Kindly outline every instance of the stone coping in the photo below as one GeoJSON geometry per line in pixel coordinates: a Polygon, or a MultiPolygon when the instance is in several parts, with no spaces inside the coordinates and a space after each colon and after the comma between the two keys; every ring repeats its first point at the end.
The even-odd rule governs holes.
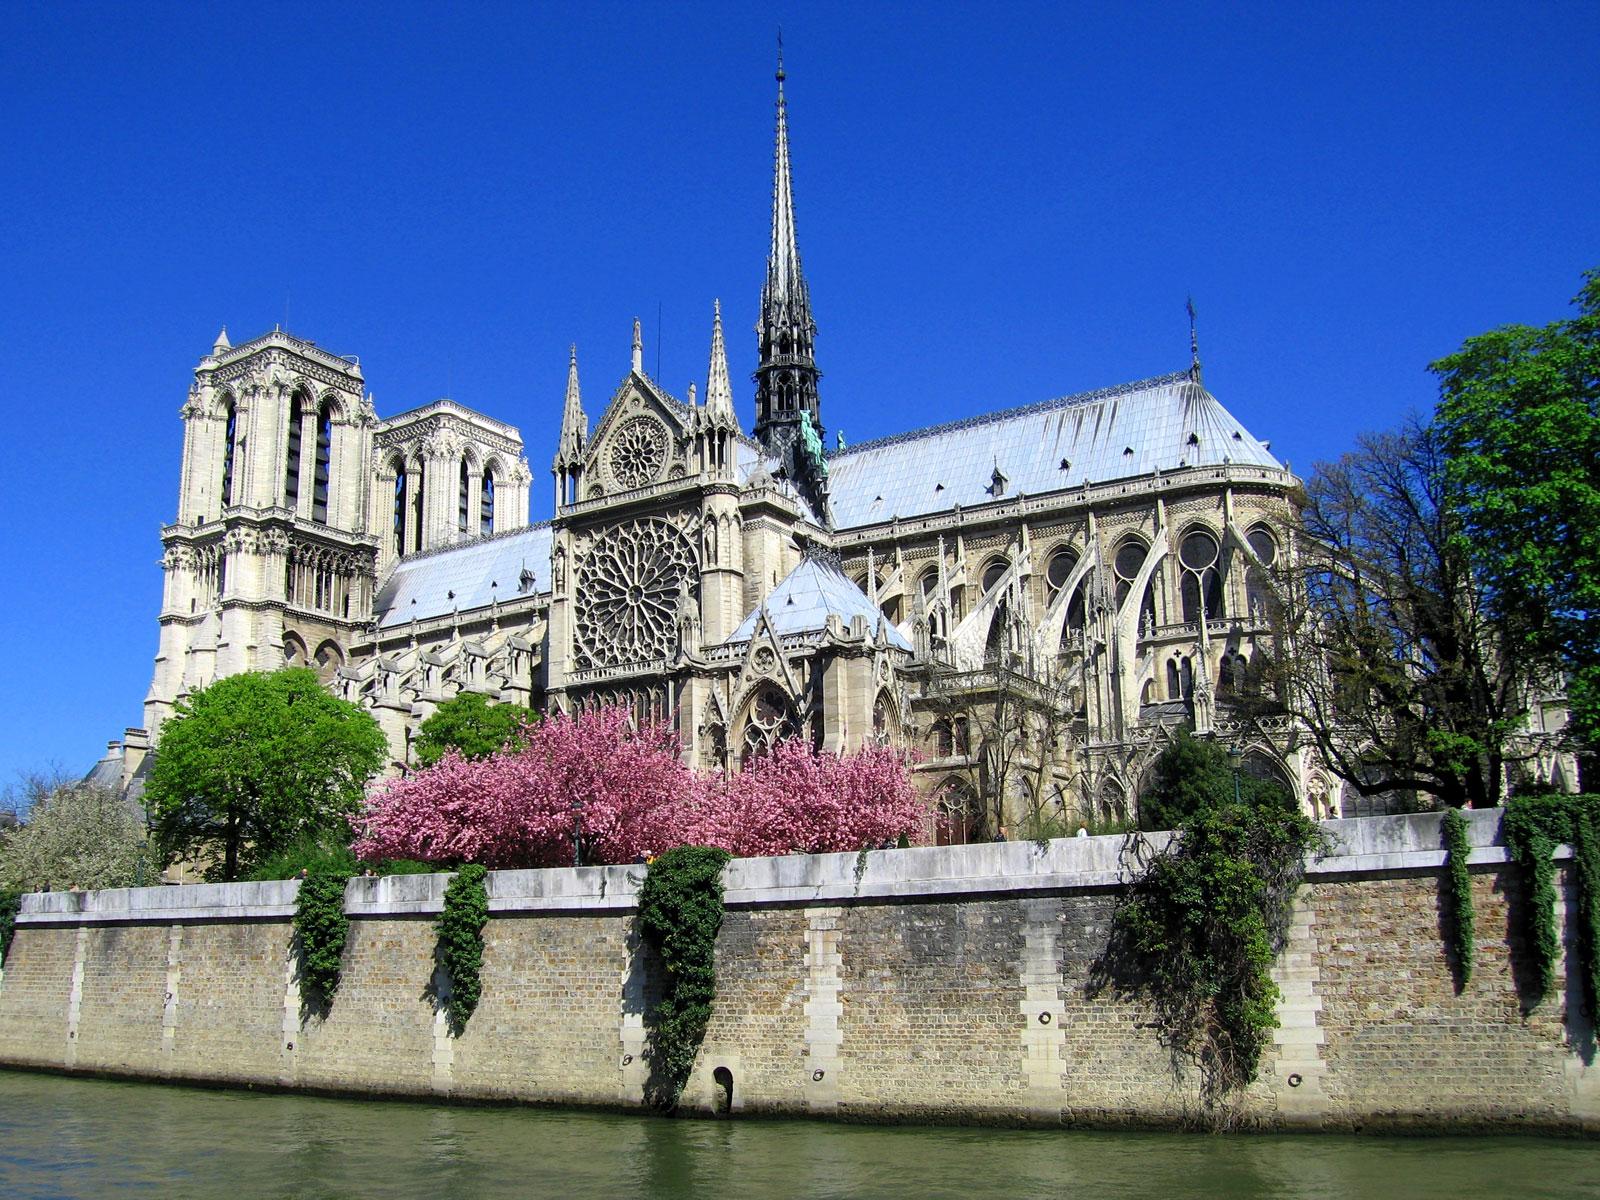
{"type": "MultiPolygon", "coordinates": [[[[724,873],[725,903],[736,908],[886,900],[917,901],[958,897],[1110,888],[1121,884],[1136,867],[1141,844],[1159,850],[1169,833],[1056,839],[1043,844],[1016,842],[732,860],[724,873]]],[[[196,885],[28,894],[22,899],[18,925],[286,920],[293,916],[298,880],[196,885]]],[[[487,885],[490,912],[502,914],[551,912],[620,913],[634,910],[645,871],[641,865],[490,872],[487,885]]],[[[1444,864],[1439,813],[1322,821],[1335,845],[1330,854],[1308,865],[1309,878],[1437,869],[1444,864]]],[[[346,912],[353,918],[433,915],[440,911],[448,873],[351,879],[346,894],[346,912]]],[[[1473,866],[1507,862],[1501,836],[1502,810],[1468,810],[1473,866]]],[[[1570,848],[1559,847],[1557,858],[1570,857],[1570,848]]]]}

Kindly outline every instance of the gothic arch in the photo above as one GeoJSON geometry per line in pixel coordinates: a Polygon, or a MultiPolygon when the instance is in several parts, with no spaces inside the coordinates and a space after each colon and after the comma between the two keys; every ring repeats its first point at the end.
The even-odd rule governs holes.
{"type": "Polygon", "coordinates": [[[319,675],[325,680],[331,678],[336,671],[344,665],[344,655],[342,649],[329,638],[321,643],[316,652],[315,665],[319,675]]]}
{"type": "Polygon", "coordinates": [[[290,667],[306,667],[311,660],[305,643],[298,634],[291,631],[285,633],[283,640],[285,666],[290,667]]]}
{"type": "Polygon", "coordinates": [[[800,736],[801,724],[798,711],[792,699],[772,680],[762,680],[755,685],[743,706],[735,726],[737,731],[734,744],[741,766],[771,751],[778,742],[786,738],[800,736]]]}

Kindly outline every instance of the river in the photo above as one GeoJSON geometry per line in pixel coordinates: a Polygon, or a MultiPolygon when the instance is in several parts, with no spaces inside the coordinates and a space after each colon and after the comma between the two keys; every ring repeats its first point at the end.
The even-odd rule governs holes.
{"type": "Polygon", "coordinates": [[[1519,1137],[1390,1138],[1330,1136],[1188,1135],[865,1126],[779,1120],[679,1120],[542,1109],[345,1100],[72,1078],[0,1070],[0,1195],[9,1200],[142,1196],[247,1199],[256,1197],[487,1200],[504,1197],[786,1200],[790,1198],[1085,1197],[1298,1198],[1539,1197],[1553,1200],[1600,1195],[1600,1158],[1591,1142],[1519,1137]]]}

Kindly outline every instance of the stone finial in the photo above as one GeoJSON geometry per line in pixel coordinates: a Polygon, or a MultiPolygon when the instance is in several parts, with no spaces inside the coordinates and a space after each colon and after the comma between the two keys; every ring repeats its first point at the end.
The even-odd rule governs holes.
{"type": "Polygon", "coordinates": [[[714,316],[706,398],[707,416],[720,419],[730,424],[736,424],[720,309],[720,299],[714,302],[714,316]]]}
{"type": "Polygon", "coordinates": [[[643,361],[642,338],[642,330],[640,320],[636,317],[633,322],[631,367],[633,372],[637,374],[643,374],[642,365],[643,361]]]}

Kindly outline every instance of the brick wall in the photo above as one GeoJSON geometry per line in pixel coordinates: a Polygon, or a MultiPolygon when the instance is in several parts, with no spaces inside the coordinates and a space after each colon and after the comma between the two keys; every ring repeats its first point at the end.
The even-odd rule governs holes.
{"type": "MultiPolygon", "coordinates": [[[[445,877],[353,881],[346,900],[353,922],[338,993],[326,1014],[301,1011],[289,927],[294,884],[28,898],[0,983],[0,1064],[322,1089],[637,1107],[646,1096],[645,1021],[654,967],[633,928],[638,870],[596,869],[493,874],[481,1003],[462,1035],[451,1036],[436,1000],[433,923],[445,877]]],[[[717,946],[718,1001],[684,1103],[710,1110],[721,1092],[712,1073],[730,1074],[735,1112],[769,1111],[868,1120],[910,1119],[1153,1127],[1182,1123],[1197,1104],[1193,1077],[1177,1077],[1141,1006],[1095,985],[1092,968],[1107,940],[1118,868],[1116,839],[1075,839],[1040,850],[1028,844],[872,854],[863,873],[853,855],[734,862],[725,877],[729,907],[717,946]]],[[[1600,1129],[1600,1071],[1575,980],[1529,1009],[1515,918],[1523,898],[1487,814],[1474,825],[1478,960],[1473,980],[1458,996],[1440,929],[1437,819],[1399,817],[1335,823],[1342,850],[1311,870],[1279,970],[1281,1027],[1258,1080],[1239,1101],[1242,1121],[1270,1127],[1600,1129]]],[[[1570,871],[1562,867],[1565,910],[1572,906],[1570,871]]]]}

